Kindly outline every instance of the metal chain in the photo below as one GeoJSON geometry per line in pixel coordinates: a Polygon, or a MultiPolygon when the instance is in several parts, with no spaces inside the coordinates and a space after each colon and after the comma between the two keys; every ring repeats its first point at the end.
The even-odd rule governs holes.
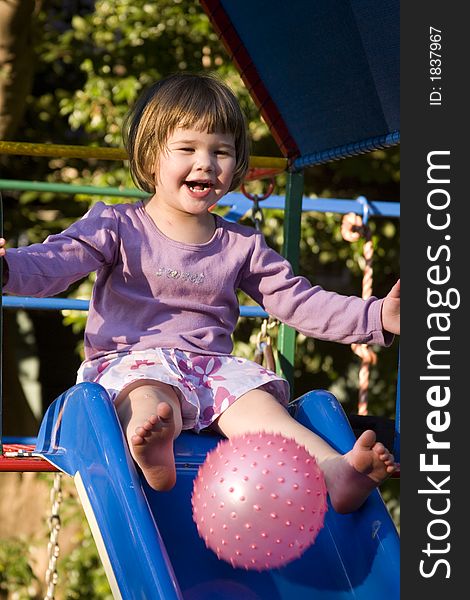
{"type": "Polygon", "coordinates": [[[50,492],[51,508],[51,514],[48,521],[50,533],[48,548],[48,552],[49,562],[45,577],[47,590],[43,600],[54,600],[55,596],[55,589],[58,581],[57,564],[60,550],[58,540],[61,524],[60,513],[60,505],[62,501],[62,492],[61,483],[62,473],[57,473],[54,478],[53,485],[50,492]]]}
{"type": "Polygon", "coordinates": [[[274,189],[274,177],[269,180],[268,186],[266,190],[263,194],[253,194],[248,192],[244,184],[241,185],[241,190],[244,195],[253,202],[253,207],[251,213],[251,217],[254,223],[254,225],[257,231],[261,231],[264,219],[263,212],[259,202],[268,198],[272,193],[274,189]]]}
{"type": "Polygon", "coordinates": [[[261,231],[264,220],[264,215],[259,203],[259,197],[256,195],[254,195],[253,200],[253,206],[251,214],[251,217],[254,223],[255,228],[257,231],[261,231]]]}

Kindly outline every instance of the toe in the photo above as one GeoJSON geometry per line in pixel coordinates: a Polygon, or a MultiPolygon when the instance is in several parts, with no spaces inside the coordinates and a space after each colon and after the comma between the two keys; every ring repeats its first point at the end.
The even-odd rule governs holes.
{"type": "Polygon", "coordinates": [[[149,419],[143,423],[142,427],[146,432],[150,433],[154,428],[154,423],[149,419]]]}
{"type": "Polygon", "coordinates": [[[132,445],[137,446],[142,445],[144,442],[144,438],[141,436],[136,434],[131,437],[131,441],[132,445]]]}
{"type": "Polygon", "coordinates": [[[389,451],[387,449],[381,442],[377,442],[374,446],[373,449],[380,458],[382,458],[382,456],[388,455],[389,451]]]}
{"type": "Polygon", "coordinates": [[[154,414],[153,414],[148,418],[148,422],[153,426],[157,424],[159,420],[158,416],[154,414]]]}
{"type": "Polygon", "coordinates": [[[173,416],[173,412],[172,408],[168,403],[164,402],[163,402],[158,405],[157,410],[158,417],[162,420],[171,420],[173,416]]]}
{"type": "Polygon", "coordinates": [[[376,443],[376,435],[374,431],[372,430],[366,430],[361,434],[356,443],[360,446],[364,448],[371,449],[376,443]]]}
{"type": "Polygon", "coordinates": [[[148,435],[149,430],[147,429],[143,426],[139,427],[137,427],[135,431],[135,435],[143,439],[148,435]]]}

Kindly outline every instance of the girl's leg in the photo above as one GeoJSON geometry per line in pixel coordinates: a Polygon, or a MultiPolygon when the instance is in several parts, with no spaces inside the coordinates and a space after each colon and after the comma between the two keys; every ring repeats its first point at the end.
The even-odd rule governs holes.
{"type": "Polygon", "coordinates": [[[175,391],[172,386],[154,381],[141,381],[126,389],[126,395],[116,400],[116,410],[132,456],[142,471],[149,485],[154,489],[162,491],[171,489],[176,481],[176,474],[173,447],[173,440],[181,433],[182,421],[180,403],[175,391]]]}
{"type": "Polygon", "coordinates": [[[372,490],[382,483],[396,468],[393,456],[381,443],[376,442],[375,432],[369,430],[363,433],[356,442],[352,450],[344,455],[339,454],[327,442],[292,418],[286,409],[271,395],[263,390],[257,389],[249,392],[241,397],[217,418],[213,426],[218,431],[229,438],[247,433],[254,433],[262,430],[271,433],[279,433],[286,437],[295,439],[297,443],[304,446],[316,459],[325,476],[325,481],[332,505],[336,511],[343,513],[352,512],[361,506],[372,490]]]}

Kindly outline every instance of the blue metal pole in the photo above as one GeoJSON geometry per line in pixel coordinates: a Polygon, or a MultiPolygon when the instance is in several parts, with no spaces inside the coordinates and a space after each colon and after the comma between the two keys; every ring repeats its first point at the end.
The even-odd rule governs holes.
{"type": "MultiPolygon", "coordinates": [[[[66,298],[43,297],[37,298],[33,297],[11,296],[3,296],[3,307],[8,308],[38,310],[72,310],[85,311],[89,310],[89,301],[80,299],[66,298]]],[[[259,306],[240,306],[240,316],[244,317],[263,318],[267,317],[268,313],[259,306]]]]}

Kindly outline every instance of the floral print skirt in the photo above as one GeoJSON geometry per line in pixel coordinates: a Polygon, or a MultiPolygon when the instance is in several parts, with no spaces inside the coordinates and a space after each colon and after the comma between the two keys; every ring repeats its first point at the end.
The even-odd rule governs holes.
{"type": "Polygon", "coordinates": [[[249,360],[228,355],[204,355],[178,350],[162,348],[108,354],[103,357],[83,362],[78,372],[77,383],[86,381],[99,383],[107,390],[113,403],[118,397],[122,398],[127,387],[139,380],[156,381],[173,386],[180,399],[184,429],[191,429],[197,432],[207,427],[223,412],[241,396],[254,389],[261,388],[270,393],[283,405],[287,405],[289,401],[289,386],[287,381],[274,373],[249,360]]]}

